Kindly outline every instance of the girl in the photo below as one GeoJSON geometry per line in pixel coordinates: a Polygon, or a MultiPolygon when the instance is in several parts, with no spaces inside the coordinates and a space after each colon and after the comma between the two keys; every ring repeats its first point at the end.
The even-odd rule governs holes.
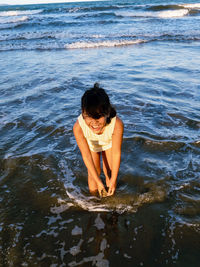
{"type": "Polygon", "coordinates": [[[113,195],[116,189],[117,179],[121,157],[121,147],[123,135],[123,123],[116,115],[115,109],[111,106],[109,98],[105,91],[96,83],[93,88],[86,91],[82,97],[81,102],[82,113],[74,125],[73,130],[77,143],[82,155],[83,160],[88,170],[88,184],[90,192],[95,195],[98,193],[102,197],[113,195]],[[106,179],[107,192],[100,178],[101,169],[100,162],[100,157],[102,153],[103,169],[106,179]]]}

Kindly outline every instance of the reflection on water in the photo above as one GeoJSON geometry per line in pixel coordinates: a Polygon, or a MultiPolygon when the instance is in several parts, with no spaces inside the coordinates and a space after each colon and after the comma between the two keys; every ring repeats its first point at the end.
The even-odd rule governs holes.
{"type": "MultiPolygon", "coordinates": [[[[101,199],[89,195],[87,187],[87,174],[72,134],[70,116],[65,121],[63,113],[68,114],[65,103],[60,112],[47,111],[47,117],[40,113],[28,115],[8,114],[7,118],[3,117],[4,123],[2,128],[4,147],[0,164],[1,168],[1,222],[0,226],[1,266],[8,266],[15,265],[30,266],[37,262],[42,266],[62,266],[66,263],[70,266],[117,266],[121,264],[143,266],[166,266],[186,260],[187,267],[188,257],[181,254],[186,250],[198,259],[198,249],[200,228],[199,219],[200,214],[199,203],[200,182],[199,177],[199,140],[195,141],[187,136],[187,130],[180,136],[169,137],[169,132],[166,131],[166,137],[161,134],[156,135],[156,131],[163,132],[152,126],[153,120],[144,126],[144,130],[139,132],[140,125],[134,122],[140,118],[136,117],[127,123],[123,145],[123,156],[116,195],[112,197],[101,199]],[[134,126],[130,127],[133,120],[134,126]]],[[[164,127],[170,129],[170,133],[174,132],[177,118],[182,121],[181,126],[195,132],[199,130],[187,124],[188,120],[184,120],[179,116],[163,117],[163,121],[169,121],[164,127]]],[[[125,120],[127,122],[126,111],[121,108],[125,120]]],[[[144,105],[141,112],[146,113],[144,105]]],[[[155,105],[154,109],[160,108],[155,105]]]]}
{"type": "MultiPolygon", "coordinates": [[[[118,266],[122,264],[142,266],[166,266],[181,262],[182,266],[190,260],[184,252],[192,253],[194,260],[198,259],[200,226],[199,191],[200,193],[199,166],[199,119],[194,99],[192,106],[188,101],[188,91],[185,95],[183,88],[174,95],[169,89],[166,97],[166,90],[146,87],[141,90],[130,85],[130,91],[115,93],[109,88],[111,97],[125,125],[125,132],[122,151],[122,161],[116,194],[110,198],[100,199],[89,195],[87,184],[87,174],[72,133],[72,126],[80,111],[79,102],[86,85],[77,79],[66,80],[63,85],[55,85],[55,79],[41,82],[40,78],[29,86],[25,85],[20,87],[21,95],[17,89],[7,99],[8,89],[2,98],[1,123],[1,158],[0,162],[1,174],[0,183],[2,189],[0,193],[1,207],[0,241],[2,266],[32,266],[35,262],[42,266],[62,266],[66,263],[70,266],[118,266]]],[[[190,96],[195,96],[196,91],[190,90],[190,96]]]]}

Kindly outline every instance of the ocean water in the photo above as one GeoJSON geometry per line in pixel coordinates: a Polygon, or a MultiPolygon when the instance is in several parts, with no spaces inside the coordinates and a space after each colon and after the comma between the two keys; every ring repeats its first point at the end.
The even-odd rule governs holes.
{"type": "Polygon", "coordinates": [[[193,1],[154,1],[148,0],[126,1],[107,1],[0,7],[0,202],[0,266],[107,266],[182,266],[199,266],[200,256],[200,82],[200,3],[193,1]],[[125,126],[122,151],[122,158],[116,194],[112,197],[101,199],[90,196],[87,185],[87,173],[73,135],[72,128],[80,112],[80,100],[84,91],[92,86],[97,81],[107,92],[125,126]]]}

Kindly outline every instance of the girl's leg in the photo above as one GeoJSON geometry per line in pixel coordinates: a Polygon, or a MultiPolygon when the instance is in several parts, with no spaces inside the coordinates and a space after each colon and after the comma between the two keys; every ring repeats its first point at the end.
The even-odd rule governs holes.
{"type": "Polygon", "coordinates": [[[107,150],[102,152],[103,166],[103,167],[104,174],[106,178],[106,186],[109,187],[111,175],[112,165],[111,167],[112,157],[112,148],[111,148],[107,150]]]}
{"type": "MultiPolygon", "coordinates": [[[[96,195],[98,191],[98,188],[96,183],[94,179],[88,171],[88,184],[89,190],[91,194],[96,195]]],[[[101,171],[100,160],[100,153],[91,151],[91,153],[93,160],[95,166],[98,174],[100,176],[101,171]]]]}

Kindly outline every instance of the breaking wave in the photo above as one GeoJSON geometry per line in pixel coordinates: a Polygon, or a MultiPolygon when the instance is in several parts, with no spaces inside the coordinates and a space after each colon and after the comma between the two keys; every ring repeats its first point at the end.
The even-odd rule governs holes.
{"type": "Polygon", "coordinates": [[[147,11],[147,16],[153,17],[166,18],[174,18],[183,17],[190,14],[193,14],[193,12],[198,10],[199,8],[200,10],[200,3],[195,3],[197,4],[191,4],[169,5],[159,5],[151,6],[146,9],[149,11],[153,11],[152,13],[148,13],[147,11]]]}
{"type": "Polygon", "coordinates": [[[66,44],[65,47],[67,49],[72,49],[89,48],[108,47],[111,47],[124,46],[138,44],[146,42],[145,40],[119,40],[111,41],[111,40],[109,41],[91,42],[84,42],[84,41],[72,43],[73,44],[66,44]]]}
{"type": "Polygon", "coordinates": [[[0,24],[5,24],[12,23],[23,22],[28,20],[28,16],[24,16],[20,17],[0,17],[0,24]]]}
{"type": "Polygon", "coordinates": [[[183,8],[198,9],[200,9],[200,3],[195,3],[193,4],[171,4],[155,5],[148,7],[147,6],[147,10],[156,11],[173,10],[179,10],[183,8]]]}
{"type": "MultiPolygon", "coordinates": [[[[126,36],[116,36],[117,38],[115,40],[111,39],[109,41],[107,36],[83,36],[88,41],[80,41],[69,43],[64,43],[63,38],[77,39],[78,37],[65,33],[51,32],[35,32],[31,33],[27,32],[28,33],[21,33],[13,35],[2,34],[0,38],[1,43],[0,47],[0,51],[29,50],[47,50],[82,49],[101,48],[112,47],[114,48],[126,46],[137,45],[146,43],[151,42],[162,41],[160,42],[169,41],[183,42],[186,41],[200,41],[200,36],[193,35],[189,34],[189,35],[174,34],[168,33],[160,35],[148,35],[143,36],[144,39],[131,39],[137,36],[128,36],[127,39],[120,39],[126,37],[126,36]],[[99,40],[104,38],[107,38],[107,40],[99,40]]],[[[23,18],[24,20],[27,18],[23,18]]]]}
{"type": "Polygon", "coordinates": [[[181,9],[179,10],[173,10],[163,11],[158,14],[158,17],[163,18],[174,18],[183,17],[189,14],[189,10],[187,9],[181,9]]]}

